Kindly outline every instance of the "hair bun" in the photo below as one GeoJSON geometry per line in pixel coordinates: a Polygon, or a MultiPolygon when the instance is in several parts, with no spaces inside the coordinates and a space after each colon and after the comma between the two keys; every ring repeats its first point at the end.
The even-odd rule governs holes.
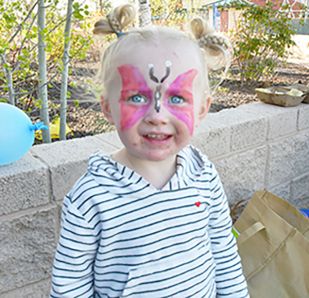
{"type": "Polygon", "coordinates": [[[123,29],[135,20],[136,12],[136,10],[134,6],[130,4],[126,4],[117,7],[109,14],[105,18],[100,20],[95,23],[93,33],[96,34],[102,34],[119,33],[123,31],[123,29]]]}
{"type": "Polygon", "coordinates": [[[205,21],[201,18],[197,17],[190,22],[191,30],[194,36],[197,40],[200,47],[204,50],[205,56],[205,60],[209,70],[217,70],[221,68],[227,68],[230,66],[231,60],[232,47],[230,42],[228,38],[222,34],[215,31],[210,24],[205,21]]]}
{"type": "Polygon", "coordinates": [[[190,23],[191,30],[195,38],[195,39],[199,40],[201,37],[209,34],[214,32],[214,30],[206,21],[199,17],[195,17],[197,18],[192,19],[190,23]]]}

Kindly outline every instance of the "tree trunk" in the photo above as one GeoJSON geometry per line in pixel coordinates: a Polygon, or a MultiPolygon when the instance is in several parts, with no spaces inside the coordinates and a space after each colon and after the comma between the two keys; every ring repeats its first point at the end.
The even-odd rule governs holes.
{"type": "Polygon", "coordinates": [[[5,54],[0,54],[1,58],[5,75],[7,81],[9,96],[9,100],[10,104],[15,105],[15,93],[13,83],[12,72],[10,68],[6,65],[7,63],[6,59],[5,54]]]}
{"type": "Polygon", "coordinates": [[[67,91],[68,79],[69,61],[70,59],[69,54],[70,50],[71,32],[72,9],[73,1],[75,0],[68,0],[66,20],[65,28],[64,33],[64,47],[63,60],[62,58],[63,63],[63,67],[61,83],[60,107],[60,139],[65,141],[66,137],[66,123],[67,101],[67,91]]]}
{"type": "Polygon", "coordinates": [[[41,114],[41,119],[48,128],[48,129],[42,131],[43,139],[43,143],[49,143],[51,142],[49,126],[49,110],[48,105],[47,82],[46,58],[45,47],[45,5],[44,0],[39,0],[38,11],[38,53],[39,75],[39,84],[38,89],[39,99],[42,103],[40,112],[41,114]]]}
{"type": "Polygon", "coordinates": [[[151,19],[151,15],[150,0],[139,0],[139,26],[142,27],[149,25],[152,23],[151,19]]]}

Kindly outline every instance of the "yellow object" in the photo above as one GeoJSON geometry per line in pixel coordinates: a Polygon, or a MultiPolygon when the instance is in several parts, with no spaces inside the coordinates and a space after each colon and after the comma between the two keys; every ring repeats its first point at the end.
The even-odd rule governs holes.
{"type": "MultiPolygon", "coordinates": [[[[59,139],[60,135],[59,136],[60,128],[60,118],[58,117],[56,118],[55,118],[49,126],[50,131],[51,139],[59,139]]],[[[38,140],[42,140],[42,132],[43,131],[39,130],[35,132],[35,138],[38,140]]],[[[72,131],[66,123],[66,135],[67,135],[72,132],[72,131]]]]}

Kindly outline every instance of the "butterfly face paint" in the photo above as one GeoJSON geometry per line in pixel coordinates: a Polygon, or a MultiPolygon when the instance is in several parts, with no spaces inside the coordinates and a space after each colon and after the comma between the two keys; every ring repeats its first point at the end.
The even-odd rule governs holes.
{"type": "Polygon", "coordinates": [[[193,81],[197,74],[197,69],[192,69],[178,76],[172,83],[169,87],[166,93],[165,98],[164,104],[167,109],[180,120],[184,122],[187,126],[189,130],[191,135],[193,134],[194,122],[194,115],[193,94],[192,89],[193,81]]]}
{"type": "Polygon", "coordinates": [[[149,75],[151,80],[157,83],[161,83],[156,88],[154,96],[155,104],[155,110],[159,113],[161,105],[161,103],[160,101],[162,96],[161,91],[162,86],[161,85],[167,78],[170,74],[170,68],[172,64],[170,61],[166,61],[165,64],[166,68],[166,72],[164,76],[163,76],[160,81],[154,74],[154,66],[153,64],[149,64],[149,75]]]}
{"type": "MultiPolygon", "coordinates": [[[[152,104],[153,99],[155,102],[154,107],[159,114],[161,106],[162,88],[161,82],[162,84],[170,74],[170,69],[171,63],[166,60],[166,74],[159,80],[154,74],[154,69],[153,65],[149,65],[149,75],[151,80],[161,85],[156,86],[154,93],[147,84],[145,79],[137,67],[130,65],[123,65],[118,68],[122,82],[122,87],[120,99],[121,118],[120,125],[122,130],[129,129],[145,115],[152,104]]],[[[194,78],[197,74],[197,70],[193,69],[179,75],[168,88],[164,97],[164,107],[168,109],[169,112],[185,123],[188,128],[191,135],[193,134],[194,120],[194,110],[192,88],[194,78]]]]}
{"type": "Polygon", "coordinates": [[[138,69],[138,68],[132,65],[123,65],[118,68],[122,82],[122,87],[120,99],[121,119],[120,125],[122,131],[131,127],[141,118],[142,118],[148,109],[151,103],[152,94],[152,90],[148,86],[143,76],[138,69]]]}

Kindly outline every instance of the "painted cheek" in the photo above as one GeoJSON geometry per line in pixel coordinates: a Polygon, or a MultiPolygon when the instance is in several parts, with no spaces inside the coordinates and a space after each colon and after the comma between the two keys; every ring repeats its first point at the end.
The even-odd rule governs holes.
{"type": "Polygon", "coordinates": [[[121,101],[120,100],[121,115],[121,119],[120,124],[121,130],[125,130],[130,128],[144,116],[147,111],[149,107],[149,105],[141,107],[137,107],[132,105],[129,105],[121,101]]]}
{"type": "Polygon", "coordinates": [[[118,68],[122,82],[122,87],[120,99],[119,101],[120,105],[121,118],[120,123],[121,130],[125,130],[131,127],[143,117],[149,108],[151,102],[152,96],[152,91],[148,86],[143,76],[138,69],[132,65],[123,65],[118,68]],[[148,99],[148,103],[143,105],[135,105],[128,102],[128,98],[136,94],[140,94],[144,96],[148,99]]]}
{"type": "Polygon", "coordinates": [[[164,104],[171,114],[172,114],[176,117],[181,121],[185,123],[191,135],[193,134],[194,124],[194,110],[192,89],[193,81],[197,74],[197,70],[192,69],[178,76],[172,83],[169,87],[166,93],[164,104]],[[168,102],[169,98],[174,95],[181,96],[186,99],[186,104],[183,106],[180,105],[178,106],[174,104],[173,105],[168,102]]]}
{"type": "Polygon", "coordinates": [[[185,123],[191,135],[193,134],[194,122],[194,116],[193,107],[189,107],[185,108],[170,108],[169,111],[181,121],[185,123]]]}

